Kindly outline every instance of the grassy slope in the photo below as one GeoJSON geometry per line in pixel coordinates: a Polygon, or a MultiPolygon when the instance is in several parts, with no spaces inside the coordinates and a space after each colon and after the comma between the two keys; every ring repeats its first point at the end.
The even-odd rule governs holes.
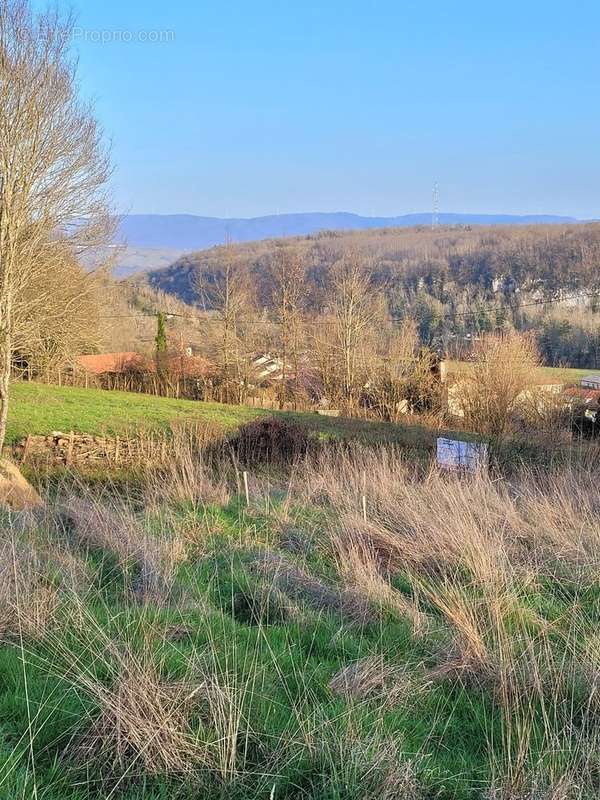
{"type": "MultiPolygon", "coordinates": [[[[238,600],[264,598],[273,586],[248,566],[257,547],[279,548],[283,504],[263,513],[257,506],[244,510],[236,497],[221,507],[180,503],[145,514],[143,528],[167,537],[184,536],[188,558],[177,571],[176,581],[185,603],[166,598],[148,606],[133,603],[130,588],[136,583],[135,564],[118,564],[108,548],[111,535],[100,532],[92,552],[75,536],[68,546],[93,577],[91,590],[85,592],[84,627],[72,626],[68,592],[47,635],[26,638],[27,667],[24,671],[18,638],[0,643],[0,707],[3,711],[4,742],[0,744],[0,798],[41,796],[50,800],[96,800],[117,795],[125,800],[194,800],[203,796],[221,800],[251,800],[271,796],[283,800],[360,800],[384,797],[393,800],[486,800],[494,777],[490,762],[503,759],[503,716],[493,686],[452,676],[431,681],[427,676],[451,641],[452,627],[434,604],[425,603],[430,625],[417,635],[406,617],[383,604],[373,622],[359,626],[334,613],[273,595],[274,611],[288,609],[283,620],[262,608],[260,620],[240,616],[238,600]],[[99,767],[111,757],[95,747],[86,769],[75,757],[73,743],[91,727],[101,711],[78,675],[84,667],[98,673],[103,684],[112,685],[116,655],[105,652],[104,636],[144,662],[150,656],[167,684],[212,675],[225,699],[209,723],[193,720],[194,729],[216,759],[217,771],[201,768],[188,785],[171,784],[164,774],[147,775],[140,758],[125,751],[125,763],[112,765],[108,784],[96,783],[99,767]],[[406,691],[388,705],[379,690],[353,701],[335,694],[328,684],[339,671],[369,656],[405,670],[406,691]],[[401,784],[406,762],[414,765],[420,794],[401,784]],[[232,725],[239,745],[230,742],[232,725]],[[222,746],[210,741],[222,735],[222,746]]],[[[511,613],[537,629],[551,628],[557,636],[572,612],[570,596],[555,581],[511,596],[511,613]]],[[[283,554],[329,586],[341,581],[321,531],[335,524],[329,513],[316,509],[295,509],[293,524],[309,544],[306,556],[283,554]]],[[[597,623],[596,584],[587,596],[580,597],[590,629],[597,623]]],[[[451,586],[468,593],[481,590],[464,572],[453,576],[451,586]]],[[[400,573],[394,579],[402,597],[411,598],[411,576],[400,573]]],[[[546,745],[531,743],[531,770],[546,745]]],[[[101,743],[113,747],[110,726],[101,733],[101,743]]],[[[50,551],[62,541],[49,531],[50,551]]],[[[543,734],[543,722],[536,716],[535,730],[543,734]]],[[[459,510],[469,501],[461,496],[459,510]]]]}
{"type": "Polygon", "coordinates": [[[357,438],[363,441],[388,441],[419,450],[432,449],[436,432],[416,425],[397,425],[364,420],[326,417],[310,413],[287,413],[266,411],[262,409],[176,399],[159,398],[142,394],[51,386],[32,383],[14,383],[12,389],[12,403],[10,408],[7,441],[12,444],[30,434],[47,434],[55,430],[89,433],[122,433],[132,429],[161,429],[180,422],[203,422],[215,424],[226,430],[232,430],[251,419],[274,414],[297,420],[322,436],[338,438],[357,438]]]}
{"type": "Polygon", "coordinates": [[[33,383],[15,383],[12,387],[12,403],[9,414],[8,439],[11,443],[28,434],[46,434],[54,430],[66,431],[73,430],[85,433],[121,433],[133,428],[161,429],[178,422],[193,421],[203,421],[220,425],[224,428],[232,428],[259,415],[260,410],[216,404],[154,397],[147,395],[114,391],[51,386],[33,383]]]}

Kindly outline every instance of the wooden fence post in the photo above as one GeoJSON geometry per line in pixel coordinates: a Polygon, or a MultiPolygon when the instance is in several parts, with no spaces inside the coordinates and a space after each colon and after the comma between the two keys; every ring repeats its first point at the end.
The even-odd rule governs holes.
{"type": "Polygon", "coordinates": [[[31,434],[28,434],[24,446],[21,463],[22,465],[25,464],[30,446],[31,438],[31,434]]]}
{"type": "Polygon", "coordinates": [[[250,504],[249,490],[248,479],[248,475],[247,471],[244,471],[243,474],[244,487],[245,491],[246,505],[249,506],[250,504]]]}
{"type": "Polygon", "coordinates": [[[367,521],[367,513],[366,490],[366,482],[367,480],[366,469],[363,473],[363,478],[362,507],[363,519],[366,524],[367,521]]]}

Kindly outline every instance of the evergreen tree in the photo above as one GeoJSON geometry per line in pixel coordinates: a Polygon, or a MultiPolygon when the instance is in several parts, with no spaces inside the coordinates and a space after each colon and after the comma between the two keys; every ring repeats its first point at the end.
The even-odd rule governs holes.
{"type": "Polygon", "coordinates": [[[165,378],[166,380],[167,344],[166,321],[164,312],[159,312],[157,316],[157,332],[155,338],[155,354],[157,375],[164,388],[165,378]]]}
{"type": "Polygon", "coordinates": [[[157,333],[155,339],[155,345],[157,357],[162,353],[167,352],[167,336],[166,331],[165,316],[163,312],[159,312],[157,316],[157,333]]]}

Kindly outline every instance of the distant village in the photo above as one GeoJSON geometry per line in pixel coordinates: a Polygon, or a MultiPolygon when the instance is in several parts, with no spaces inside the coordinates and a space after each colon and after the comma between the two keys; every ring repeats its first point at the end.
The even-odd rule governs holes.
{"type": "MultiPolygon", "coordinates": [[[[198,400],[217,401],[222,399],[218,390],[219,367],[207,358],[194,353],[191,346],[181,352],[168,354],[161,368],[154,357],[134,352],[119,352],[77,356],[74,365],[64,373],[64,382],[71,385],[156,394],[198,400]]],[[[245,384],[245,404],[267,408],[309,410],[328,415],[338,415],[340,411],[333,407],[318,377],[318,371],[312,364],[308,355],[303,355],[296,369],[271,353],[259,353],[250,358],[242,379],[245,384]],[[289,391],[285,401],[281,402],[281,388],[283,380],[292,384],[294,391],[289,391]]],[[[585,432],[595,435],[596,422],[600,423],[600,373],[587,375],[576,381],[557,380],[555,372],[549,373],[540,368],[538,381],[534,387],[523,391],[517,401],[524,406],[533,406],[542,414],[546,408],[559,406],[578,419],[585,432]]],[[[458,420],[465,416],[463,399],[466,388],[468,365],[440,359],[433,369],[447,415],[458,420]]],[[[415,412],[409,397],[398,398],[396,412],[404,416],[415,412]]],[[[368,404],[364,404],[364,410],[368,412],[368,404]]]]}

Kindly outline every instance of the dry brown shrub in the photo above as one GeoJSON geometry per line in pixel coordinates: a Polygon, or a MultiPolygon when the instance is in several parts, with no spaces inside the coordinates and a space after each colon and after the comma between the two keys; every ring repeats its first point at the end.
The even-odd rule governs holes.
{"type": "Polygon", "coordinates": [[[456,400],[464,417],[464,421],[470,429],[499,439],[509,432],[521,410],[527,411],[528,406],[536,406],[535,390],[540,358],[533,337],[510,331],[502,334],[488,334],[474,345],[471,368],[462,375],[457,387],[456,400]]]}
{"type": "Polygon", "coordinates": [[[298,424],[282,418],[267,418],[254,420],[242,426],[237,435],[232,441],[232,446],[237,456],[242,463],[247,465],[264,462],[275,463],[292,463],[305,456],[311,446],[311,439],[307,428],[298,424]]]}

